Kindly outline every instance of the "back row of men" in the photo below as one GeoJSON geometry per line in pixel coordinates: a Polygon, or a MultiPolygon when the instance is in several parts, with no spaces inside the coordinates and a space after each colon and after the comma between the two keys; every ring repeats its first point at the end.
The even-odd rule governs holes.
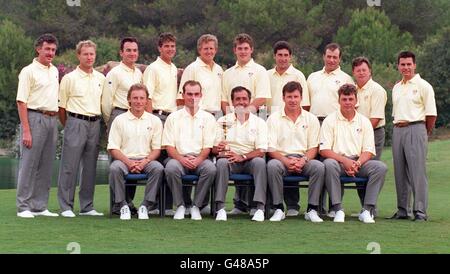
{"type": "MultiPolygon", "coordinates": [[[[324,182],[331,198],[335,221],[343,221],[345,216],[341,206],[339,174],[369,176],[363,209],[359,219],[365,222],[373,222],[373,213],[386,171],[384,164],[370,159],[374,156],[379,158],[384,142],[386,91],[371,79],[371,63],[364,57],[354,58],[352,65],[356,86],[349,75],[340,70],[341,48],[333,43],[326,46],[323,55],[324,67],[307,78],[290,64],[291,48],[287,42],[281,41],[274,45],[275,68],[267,71],[252,60],[253,40],[248,34],[240,34],[235,37],[233,49],[237,59],[236,65],[223,72],[214,60],[218,45],[217,38],[209,34],[200,36],[197,46],[199,57],[183,71],[179,93],[177,89],[177,70],[172,61],[176,51],[176,39],[171,33],[162,33],[158,42],[159,57],[142,73],[135,66],[138,56],[138,41],[134,38],[123,38],[120,45],[121,63],[107,74],[106,78],[94,69],[96,45],[90,41],[81,41],[75,49],[80,63],[76,70],[64,76],[59,86],[58,71],[51,63],[57,48],[57,39],[48,33],[39,37],[35,45],[37,58],[20,72],[17,102],[21,126],[21,159],[17,187],[18,217],[58,216],[47,209],[53,159],[55,154],[57,133],[57,114],[65,128],[62,157],[58,180],[58,197],[63,217],[74,217],[73,208],[76,183],[80,162],[82,167],[80,179],[80,215],[103,215],[93,209],[93,199],[100,130],[100,114],[104,117],[109,133],[108,150],[115,161],[111,165],[110,182],[115,192],[115,202],[121,206],[121,218],[128,219],[129,213],[124,197],[123,174],[151,170],[144,203],[139,207],[139,218],[148,218],[147,210],[156,200],[156,190],[163,166],[155,161],[160,155],[157,132],[165,122],[162,143],[169,157],[165,160],[165,173],[177,209],[174,218],[179,220],[185,211],[180,179],[181,173],[202,171],[191,210],[192,219],[201,219],[199,208],[203,206],[208,187],[215,179],[216,185],[217,220],[226,220],[224,201],[228,173],[246,170],[254,175],[256,188],[254,199],[258,205],[253,220],[264,220],[265,191],[267,186],[266,167],[262,157],[267,149],[272,160],[268,162],[267,173],[274,203],[278,208],[271,220],[284,219],[281,176],[290,173],[308,173],[308,166],[319,174],[320,162],[314,160],[319,149],[319,129],[321,124],[320,154],[325,158],[322,176],[310,174],[310,186],[307,219],[318,222],[316,196],[324,182]],[[269,135],[264,121],[254,115],[263,105],[280,109],[268,118],[269,135]],[[217,160],[217,169],[207,158],[211,149],[213,153],[223,153],[224,159],[217,160]],[[217,121],[227,126],[217,126],[212,114],[220,117],[221,110],[228,114],[217,121]],[[156,114],[161,125],[148,112],[156,114]],[[212,133],[217,128],[222,135],[212,133]]],[[[428,189],[425,167],[427,135],[431,134],[437,115],[433,88],[415,72],[415,55],[408,51],[398,54],[398,67],[403,79],[395,85],[392,93],[394,125],[393,138],[393,152],[398,210],[392,218],[407,220],[410,192],[414,195],[413,211],[415,220],[426,220],[428,189]]],[[[288,206],[298,206],[294,196],[286,200],[288,206]]],[[[235,207],[239,206],[240,196],[235,195],[235,207]]]]}

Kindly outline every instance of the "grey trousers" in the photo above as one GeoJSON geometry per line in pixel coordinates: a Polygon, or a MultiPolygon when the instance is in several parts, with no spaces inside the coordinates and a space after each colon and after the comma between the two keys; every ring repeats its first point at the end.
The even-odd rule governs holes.
{"type": "MultiPolygon", "coordinates": [[[[384,185],[384,181],[387,171],[387,167],[383,162],[374,160],[369,160],[361,166],[360,170],[356,176],[364,177],[368,177],[368,181],[366,187],[366,191],[363,204],[365,209],[374,209],[376,205],[379,193],[384,185]]],[[[336,160],[328,158],[324,160],[325,170],[325,180],[326,188],[331,199],[331,203],[334,210],[339,210],[343,208],[341,206],[342,202],[342,191],[341,187],[340,176],[344,176],[346,174],[342,165],[336,160]]]]}
{"type": "MultiPolygon", "coordinates": [[[[159,188],[162,182],[164,173],[164,168],[160,162],[156,161],[152,161],[146,165],[142,173],[144,173],[148,175],[147,183],[145,188],[145,192],[143,202],[140,204],[148,207],[152,204],[156,203],[156,197],[158,193],[159,188]]],[[[114,202],[121,207],[128,204],[126,200],[125,186],[125,182],[124,176],[130,173],[127,167],[121,160],[114,160],[110,166],[109,175],[109,183],[113,190],[114,194],[114,202]]]]}
{"type": "Polygon", "coordinates": [[[125,111],[117,108],[113,108],[113,109],[110,116],[107,127],[107,138],[109,134],[109,130],[111,129],[112,123],[117,116],[126,112],[127,111],[125,111]]]}
{"type": "Polygon", "coordinates": [[[18,212],[29,210],[35,212],[39,212],[48,208],[49,193],[51,185],[52,173],[56,150],[57,138],[57,116],[50,117],[38,112],[28,112],[28,117],[32,140],[32,148],[23,147],[23,129],[21,125],[20,130],[20,158],[18,174],[16,204],[18,212]]]}
{"type": "Polygon", "coordinates": [[[196,174],[199,178],[195,188],[193,204],[198,207],[201,207],[206,196],[210,188],[214,181],[216,174],[216,167],[211,160],[207,159],[202,162],[195,170],[189,170],[182,166],[180,162],[174,159],[170,158],[169,159],[164,170],[166,178],[167,183],[171,190],[175,206],[177,207],[185,204],[183,197],[183,189],[181,176],[188,174],[196,174]]]}
{"type": "Polygon", "coordinates": [[[227,158],[221,158],[216,161],[217,171],[215,184],[216,188],[216,195],[215,199],[217,206],[217,211],[225,207],[225,201],[228,188],[229,177],[230,173],[248,173],[253,175],[255,188],[255,192],[253,197],[253,201],[257,202],[258,209],[264,210],[264,206],[266,201],[267,183],[267,176],[266,163],[264,159],[259,157],[257,157],[250,160],[238,163],[229,164],[227,158]]]}
{"type": "Polygon", "coordinates": [[[74,199],[77,181],[79,176],[79,190],[80,212],[87,212],[94,209],[93,202],[95,187],[95,180],[98,154],[99,150],[100,120],[94,121],[88,121],[68,116],[64,130],[64,139],[58,181],[58,200],[60,205],[61,211],[73,210],[74,206],[74,199]]]}
{"type": "Polygon", "coordinates": [[[382,152],[384,147],[385,139],[385,128],[383,127],[375,130],[374,131],[375,142],[376,152],[376,156],[375,156],[371,159],[376,160],[380,160],[382,152]]]}
{"type": "Polygon", "coordinates": [[[414,198],[413,207],[413,214],[426,217],[428,204],[428,182],[426,172],[426,160],[428,140],[425,124],[415,124],[405,127],[394,127],[393,131],[392,146],[395,179],[397,199],[398,214],[406,217],[409,203],[409,189],[411,190],[414,198]]]}
{"type": "MultiPolygon", "coordinates": [[[[308,199],[308,203],[315,206],[319,206],[319,199],[322,189],[324,185],[325,173],[325,167],[323,163],[317,160],[311,160],[307,163],[306,163],[300,175],[305,176],[309,176],[308,199]]],[[[268,162],[267,166],[268,182],[272,195],[273,205],[279,205],[283,203],[283,176],[286,176],[290,174],[283,163],[280,160],[273,159],[268,162]]]]}

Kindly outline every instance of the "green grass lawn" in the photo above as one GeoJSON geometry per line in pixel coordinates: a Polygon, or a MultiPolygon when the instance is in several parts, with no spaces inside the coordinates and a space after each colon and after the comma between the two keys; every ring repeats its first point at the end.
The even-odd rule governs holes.
{"type": "MultiPolygon", "coordinates": [[[[394,221],[384,219],[396,211],[396,199],[390,148],[385,151],[382,159],[390,166],[384,187],[379,198],[379,216],[374,224],[363,224],[349,214],[357,213],[360,209],[356,191],[347,189],[344,198],[344,206],[347,216],[345,224],[337,224],[328,219],[322,224],[313,224],[304,220],[303,215],[276,223],[266,221],[262,223],[251,222],[248,216],[229,216],[227,222],[216,222],[208,215],[200,222],[188,219],[177,221],[170,218],[151,217],[148,221],[134,219],[127,221],[107,217],[108,209],[109,193],[107,185],[100,185],[96,187],[95,204],[96,209],[105,213],[105,217],[77,217],[72,219],[41,217],[30,219],[21,219],[16,217],[15,190],[0,190],[0,253],[69,253],[66,248],[70,242],[80,243],[81,253],[309,253],[370,253],[366,246],[371,242],[379,243],[382,253],[450,253],[450,181],[450,140],[430,142],[428,157],[429,197],[429,221],[420,223],[402,220],[394,221]]],[[[58,211],[56,189],[52,187],[50,197],[50,211],[58,211]]],[[[301,189],[302,211],[306,208],[306,190],[301,189]]],[[[230,202],[235,188],[230,188],[228,197],[230,202]]],[[[142,193],[144,188],[140,187],[137,193],[142,193]]],[[[231,208],[232,203],[228,202],[227,209],[231,208]]],[[[136,201],[140,201],[141,194],[136,201]]]]}

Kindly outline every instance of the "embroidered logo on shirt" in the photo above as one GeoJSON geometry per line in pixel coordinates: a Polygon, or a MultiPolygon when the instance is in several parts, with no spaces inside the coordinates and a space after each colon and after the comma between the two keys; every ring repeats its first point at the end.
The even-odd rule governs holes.
{"type": "Polygon", "coordinates": [[[418,90],[414,89],[413,92],[415,94],[419,93],[418,92],[418,90]]]}
{"type": "Polygon", "coordinates": [[[336,85],[340,85],[341,82],[339,80],[335,80],[336,85]]]}
{"type": "Polygon", "coordinates": [[[362,133],[362,128],[357,128],[356,131],[359,135],[360,134],[362,133]]]}
{"type": "Polygon", "coordinates": [[[252,77],[254,73],[252,72],[250,72],[248,73],[249,77],[252,77]]]}

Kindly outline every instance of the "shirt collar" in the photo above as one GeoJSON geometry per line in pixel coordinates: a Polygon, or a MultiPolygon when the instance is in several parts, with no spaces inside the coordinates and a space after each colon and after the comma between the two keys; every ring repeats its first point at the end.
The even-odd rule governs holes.
{"type": "Polygon", "coordinates": [[[33,60],[33,64],[37,65],[39,68],[44,69],[51,69],[49,68],[54,67],[54,66],[51,62],[49,66],[46,66],[41,63],[36,59],[38,58],[34,58],[33,60]]]}
{"type": "Polygon", "coordinates": [[[358,113],[355,109],[355,115],[352,120],[349,121],[348,119],[343,116],[340,110],[341,109],[337,110],[337,119],[343,121],[345,121],[351,123],[355,122],[358,114],[358,113]]]}
{"type": "Polygon", "coordinates": [[[134,115],[129,109],[126,113],[128,119],[131,120],[142,120],[146,118],[146,117],[150,114],[145,111],[144,111],[143,115],[139,118],[134,115]]]}
{"type": "Polygon", "coordinates": [[[76,69],[76,70],[81,77],[83,78],[92,76],[94,72],[90,73],[87,73],[80,69],[78,65],[76,69]]]}
{"type": "Polygon", "coordinates": [[[414,75],[413,78],[412,78],[409,80],[405,82],[404,82],[402,78],[401,83],[402,84],[410,83],[417,84],[420,80],[421,78],[419,74],[418,73],[414,75]]]}
{"type": "Polygon", "coordinates": [[[329,73],[328,73],[325,71],[325,67],[323,67],[322,72],[323,74],[331,74],[336,75],[341,72],[341,69],[339,65],[338,68],[333,71],[332,71],[329,73]]]}
{"type": "Polygon", "coordinates": [[[192,116],[189,111],[188,111],[186,107],[183,107],[182,111],[183,115],[191,118],[193,117],[194,118],[198,118],[200,114],[201,110],[200,108],[198,109],[196,113],[192,116]]]}
{"type": "MultiPolygon", "coordinates": [[[[254,61],[252,57],[249,62],[243,66],[242,67],[249,67],[253,65],[254,63],[254,61]]],[[[235,68],[241,67],[241,66],[240,67],[238,63],[236,60],[235,68]]]]}
{"type": "Polygon", "coordinates": [[[168,64],[164,61],[158,56],[156,61],[163,65],[168,66],[172,66],[173,64],[173,62],[170,63],[172,64],[168,64]]]}
{"type": "Polygon", "coordinates": [[[292,64],[290,64],[290,65],[286,71],[282,74],[279,74],[276,69],[276,68],[275,66],[273,74],[277,74],[281,76],[281,75],[288,74],[286,75],[294,74],[294,68],[292,64]]]}
{"type": "Polygon", "coordinates": [[[126,65],[121,61],[119,64],[119,66],[127,72],[134,72],[136,68],[136,67],[133,69],[129,67],[126,65]]]}
{"type": "MultiPolygon", "coordinates": [[[[285,119],[290,119],[288,120],[292,121],[287,115],[284,108],[280,111],[281,116],[287,118],[285,119]]],[[[296,121],[293,122],[296,123],[298,119],[304,116],[305,114],[304,115],[305,110],[302,109],[299,116],[298,116],[296,121]]]]}
{"type": "Polygon", "coordinates": [[[357,88],[358,91],[363,91],[369,88],[373,81],[372,78],[370,78],[363,87],[359,88],[357,84],[355,84],[357,88]]]}
{"type": "MultiPolygon", "coordinates": [[[[197,57],[196,61],[196,63],[197,61],[200,66],[210,68],[210,66],[203,61],[200,57],[197,57]]],[[[213,63],[213,67],[214,67],[216,63],[214,61],[213,63]]]]}

